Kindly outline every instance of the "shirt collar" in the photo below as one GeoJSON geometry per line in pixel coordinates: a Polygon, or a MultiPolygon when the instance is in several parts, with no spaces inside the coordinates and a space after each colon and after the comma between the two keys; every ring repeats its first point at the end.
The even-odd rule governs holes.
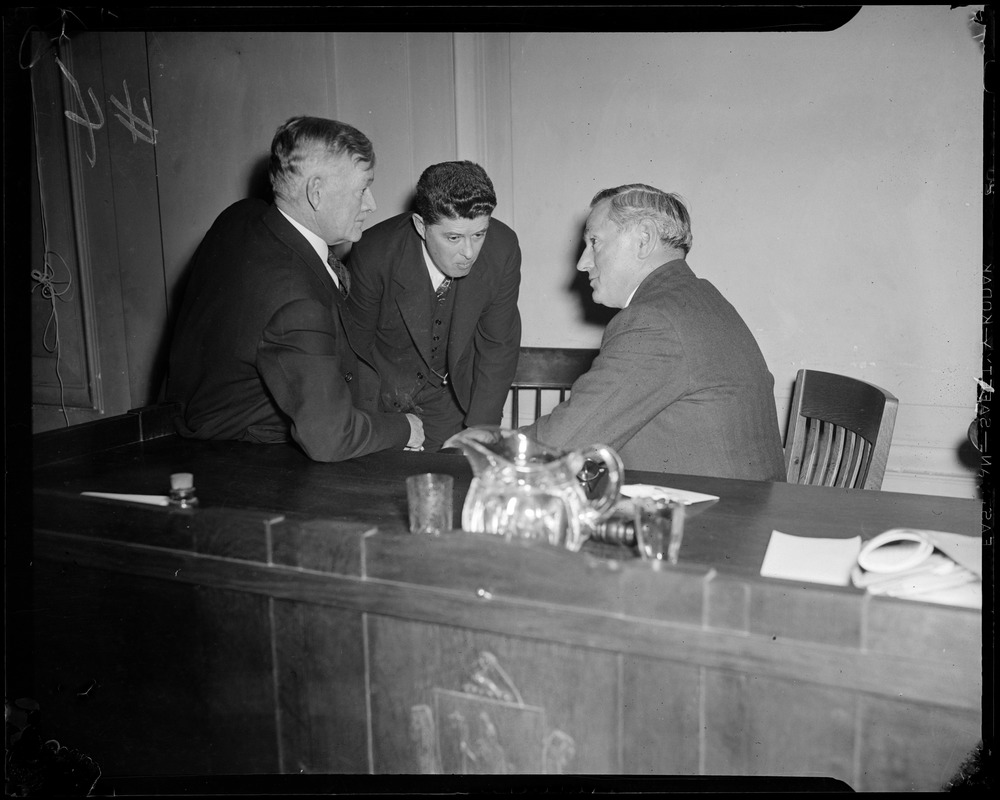
{"type": "Polygon", "coordinates": [[[328,259],[330,251],[329,245],[320,237],[297,221],[290,216],[279,207],[279,212],[303,235],[319,256],[324,266],[339,289],[340,285],[339,280],[328,263],[328,259]]]}
{"type": "Polygon", "coordinates": [[[434,289],[437,290],[439,286],[443,283],[447,276],[439,270],[433,261],[426,247],[426,243],[422,241],[422,251],[425,263],[434,289]]]}

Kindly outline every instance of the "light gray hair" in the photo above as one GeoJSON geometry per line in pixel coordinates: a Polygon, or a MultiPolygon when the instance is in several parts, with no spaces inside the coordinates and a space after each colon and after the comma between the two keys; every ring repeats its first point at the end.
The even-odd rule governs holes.
{"type": "Polygon", "coordinates": [[[666,192],[645,184],[628,184],[599,191],[590,203],[592,208],[605,199],[610,200],[608,216],[620,231],[631,228],[646,219],[655,226],[660,242],[669,247],[679,249],[686,255],[691,250],[693,238],[691,231],[690,216],[683,201],[678,195],[666,192]]]}
{"type": "Polygon", "coordinates": [[[367,163],[374,167],[375,155],[372,143],[363,133],[352,126],[338,121],[324,118],[302,116],[291,118],[279,127],[272,140],[269,168],[269,177],[275,196],[288,199],[295,181],[302,178],[303,165],[317,156],[334,157],[346,154],[357,162],[367,163]]]}

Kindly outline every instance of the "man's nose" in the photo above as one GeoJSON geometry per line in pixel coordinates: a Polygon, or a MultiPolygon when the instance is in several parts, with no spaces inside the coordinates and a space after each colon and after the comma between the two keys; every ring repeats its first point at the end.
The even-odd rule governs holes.
{"type": "Polygon", "coordinates": [[[365,195],[367,201],[365,204],[366,209],[371,212],[374,212],[377,208],[376,202],[373,193],[371,189],[367,189],[365,195]]]}
{"type": "Polygon", "coordinates": [[[471,260],[475,254],[475,248],[472,242],[468,240],[464,240],[462,248],[462,254],[467,260],[471,260]]]}
{"type": "Polygon", "coordinates": [[[593,260],[586,251],[581,256],[577,263],[576,268],[579,271],[589,271],[593,265],[593,260]]]}

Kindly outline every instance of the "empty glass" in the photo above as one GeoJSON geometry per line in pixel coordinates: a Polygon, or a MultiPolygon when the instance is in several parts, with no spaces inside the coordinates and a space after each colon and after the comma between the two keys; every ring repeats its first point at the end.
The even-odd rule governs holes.
{"type": "Polygon", "coordinates": [[[646,560],[665,561],[671,564],[677,564],[679,552],[683,537],[685,509],[683,503],[673,500],[666,501],[647,498],[639,498],[634,500],[635,508],[635,520],[636,542],[641,557],[646,560]]]}
{"type": "Polygon", "coordinates": [[[407,477],[407,482],[410,533],[425,535],[439,535],[452,529],[453,525],[453,477],[449,475],[426,473],[407,477]]]}

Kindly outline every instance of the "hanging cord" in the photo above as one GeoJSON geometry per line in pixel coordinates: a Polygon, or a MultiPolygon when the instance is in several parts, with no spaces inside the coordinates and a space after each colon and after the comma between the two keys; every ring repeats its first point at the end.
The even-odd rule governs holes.
{"type": "MultiPolygon", "coordinates": [[[[72,289],[72,273],[62,255],[50,249],[49,244],[44,192],[41,171],[37,121],[38,113],[33,83],[29,79],[32,113],[33,133],[35,141],[36,160],[35,164],[39,195],[39,207],[43,253],[42,269],[32,269],[30,275],[33,282],[31,292],[40,289],[41,296],[50,302],[50,313],[42,337],[42,345],[47,352],[55,354],[55,372],[59,387],[60,407],[66,426],[70,425],[65,399],[65,388],[60,369],[61,357],[61,344],[56,300],[69,301],[63,297],[72,289]],[[67,277],[64,281],[57,280],[52,259],[58,259],[67,277]]],[[[41,57],[41,53],[26,64],[19,58],[22,69],[32,69],[41,57]]],[[[58,50],[58,41],[65,37],[65,27],[57,38],[49,41],[55,43],[58,50]]],[[[22,47],[28,36],[30,29],[22,41],[22,47]]],[[[62,18],[65,24],[65,11],[62,18]]]]}
{"type": "MultiPolygon", "coordinates": [[[[70,424],[65,403],[65,389],[60,369],[61,355],[61,347],[56,300],[61,298],[70,291],[72,284],[72,275],[62,256],[55,252],[46,249],[42,270],[31,270],[31,277],[34,282],[31,291],[40,288],[42,297],[50,301],[50,314],[43,332],[42,345],[47,352],[56,354],[55,372],[59,386],[60,396],[60,409],[68,428],[70,424]],[[68,277],[65,281],[56,281],[50,257],[58,258],[62,263],[68,277]],[[57,288],[63,284],[63,289],[57,288]],[[52,335],[50,344],[50,330],[52,335]]],[[[43,231],[45,227],[43,211],[42,218],[43,231]]]]}

